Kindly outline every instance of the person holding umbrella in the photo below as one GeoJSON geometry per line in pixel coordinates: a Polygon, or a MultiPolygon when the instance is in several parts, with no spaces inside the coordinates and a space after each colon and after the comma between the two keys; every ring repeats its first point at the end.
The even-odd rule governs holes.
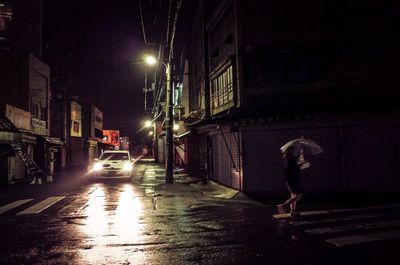
{"type": "Polygon", "coordinates": [[[296,209],[296,205],[298,201],[302,198],[302,193],[300,185],[301,176],[300,171],[300,166],[298,163],[298,157],[294,153],[294,148],[289,148],[283,154],[283,158],[285,162],[285,179],[286,185],[291,195],[292,196],[282,204],[277,205],[279,215],[280,214],[286,213],[285,209],[289,204],[290,208],[290,213],[292,216],[297,214],[296,209]]]}
{"type": "Polygon", "coordinates": [[[301,170],[309,167],[309,163],[304,159],[303,155],[305,150],[311,155],[315,155],[323,152],[322,148],[317,144],[313,141],[302,137],[290,141],[280,148],[285,162],[285,179],[286,185],[291,195],[284,203],[277,205],[278,213],[282,214],[286,213],[285,208],[290,205],[290,212],[291,216],[295,216],[299,214],[296,211],[297,202],[302,198],[302,192],[300,183],[301,181],[301,176],[300,172],[301,170]]]}

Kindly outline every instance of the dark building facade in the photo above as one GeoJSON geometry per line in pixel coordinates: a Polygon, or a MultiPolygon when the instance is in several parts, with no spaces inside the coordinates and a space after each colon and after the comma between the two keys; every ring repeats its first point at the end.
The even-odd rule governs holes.
{"type": "Polygon", "coordinates": [[[42,0],[2,0],[0,3],[0,50],[16,50],[29,51],[37,57],[42,58],[42,0]]]}
{"type": "MultiPolygon", "coordinates": [[[[41,29],[41,0],[20,1],[0,1],[0,108],[3,115],[16,126],[21,137],[13,137],[12,141],[0,137],[0,141],[5,147],[10,148],[9,144],[19,144],[26,153],[33,158],[40,168],[51,175],[53,146],[62,144],[58,141],[54,141],[49,138],[50,130],[50,67],[41,60],[41,46],[42,42],[41,29]]],[[[2,170],[10,183],[24,178],[26,171],[24,164],[13,152],[8,152],[1,159],[8,161],[2,165],[7,165],[6,169],[2,170]]]]}
{"type": "Polygon", "coordinates": [[[82,135],[86,138],[86,142],[87,150],[85,160],[87,161],[86,165],[90,167],[94,163],[94,159],[99,157],[101,155],[103,136],[103,114],[96,106],[92,104],[87,103],[82,105],[82,120],[83,130],[82,135]]]}
{"type": "Polygon", "coordinates": [[[400,67],[398,45],[399,34],[395,27],[399,19],[396,13],[400,5],[395,1],[308,1],[304,2],[288,1],[261,1],[222,0],[218,1],[201,1],[193,27],[188,57],[190,62],[190,111],[198,115],[190,123],[191,131],[197,133],[198,149],[204,150],[191,155],[201,161],[198,172],[205,168],[208,178],[228,186],[248,192],[281,193],[285,191],[283,176],[283,164],[279,148],[291,139],[302,137],[315,139],[326,151],[318,156],[308,158],[312,166],[304,172],[304,187],[308,192],[345,191],[395,191],[400,187],[398,130],[400,120],[398,116],[399,80],[398,74],[400,67]]]}

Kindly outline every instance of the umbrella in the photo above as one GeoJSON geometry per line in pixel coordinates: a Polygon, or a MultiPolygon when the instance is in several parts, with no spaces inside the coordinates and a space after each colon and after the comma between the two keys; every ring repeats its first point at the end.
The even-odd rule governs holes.
{"type": "Polygon", "coordinates": [[[306,139],[302,137],[302,138],[295,139],[288,142],[280,148],[280,149],[282,153],[291,152],[296,155],[300,155],[300,150],[303,150],[304,154],[316,155],[322,153],[323,149],[314,141],[309,139],[306,139]]]}

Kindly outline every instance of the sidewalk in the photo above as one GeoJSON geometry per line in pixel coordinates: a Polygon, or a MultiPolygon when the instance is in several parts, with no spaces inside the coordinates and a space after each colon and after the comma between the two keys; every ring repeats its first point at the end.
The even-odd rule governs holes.
{"type": "MultiPolygon", "coordinates": [[[[185,194],[196,191],[205,196],[212,198],[216,198],[230,200],[236,200],[249,201],[268,206],[272,206],[275,210],[275,206],[288,198],[291,194],[271,196],[260,194],[254,196],[251,194],[246,194],[240,191],[221,185],[211,180],[206,184],[200,179],[190,177],[188,174],[181,171],[174,171],[174,184],[165,184],[164,179],[165,173],[165,169],[163,165],[155,163],[151,161],[141,161],[137,164],[147,165],[151,165],[152,169],[158,173],[156,192],[165,194],[167,196],[176,196],[180,193],[185,194]]],[[[326,210],[338,208],[348,208],[385,205],[391,205],[400,204],[400,196],[395,194],[363,192],[355,193],[356,192],[329,193],[324,193],[317,195],[308,194],[304,192],[302,200],[297,204],[300,211],[326,210]]]]}
{"type": "Polygon", "coordinates": [[[155,163],[151,161],[145,161],[141,160],[137,165],[138,171],[143,171],[141,173],[137,172],[136,176],[137,175],[146,175],[147,180],[143,180],[146,182],[155,184],[155,191],[158,193],[163,193],[168,196],[169,193],[174,194],[193,192],[197,192],[205,196],[214,198],[225,199],[232,199],[239,195],[240,191],[224,186],[210,180],[207,184],[203,184],[203,180],[196,178],[191,177],[186,173],[181,170],[174,170],[174,184],[166,184],[164,180],[165,173],[165,169],[163,165],[155,163]]]}

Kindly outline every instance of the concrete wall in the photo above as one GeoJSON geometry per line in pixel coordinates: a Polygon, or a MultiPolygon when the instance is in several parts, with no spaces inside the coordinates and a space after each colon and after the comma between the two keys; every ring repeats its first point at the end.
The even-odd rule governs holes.
{"type": "Polygon", "coordinates": [[[284,166],[281,156],[280,147],[290,140],[303,136],[316,141],[323,147],[324,153],[313,157],[309,155],[305,158],[311,162],[311,167],[303,171],[303,178],[302,183],[305,191],[311,193],[346,191],[371,191],[378,192],[395,191],[400,188],[399,159],[400,120],[382,121],[370,119],[365,120],[352,119],[348,120],[286,124],[282,123],[267,125],[259,125],[242,128],[243,167],[244,171],[244,190],[250,192],[261,192],[280,193],[286,191],[284,180],[284,166]]]}
{"type": "Polygon", "coordinates": [[[29,111],[29,95],[28,91],[29,85],[29,58],[27,53],[22,53],[7,51],[0,51],[0,106],[5,106],[5,104],[9,104],[24,110],[29,111]]]}
{"type": "Polygon", "coordinates": [[[23,110],[32,112],[31,103],[37,104],[39,109],[39,116],[43,109],[43,119],[36,118],[32,116],[32,132],[41,135],[49,135],[50,105],[50,70],[49,66],[39,59],[31,54],[26,52],[0,51],[0,106],[5,106],[5,104],[9,104],[23,110]]]}
{"type": "Polygon", "coordinates": [[[11,32],[12,48],[16,50],[21,50],[30,51],[41,59],[42,53],[42,0],[12,0],[12,21],[11,32]]]}
{"type": "Polygon", "coordinates": [[[50,131],[50,96],[51,98],[50,89],[50,67],[45,63],[36,57],[29,53],[29,91],[31,104],[33,103],[39,105],[39,117],[33,117],[32,124],[32,129],[33,133],[41,135],[49,135],[50,131]]]}

